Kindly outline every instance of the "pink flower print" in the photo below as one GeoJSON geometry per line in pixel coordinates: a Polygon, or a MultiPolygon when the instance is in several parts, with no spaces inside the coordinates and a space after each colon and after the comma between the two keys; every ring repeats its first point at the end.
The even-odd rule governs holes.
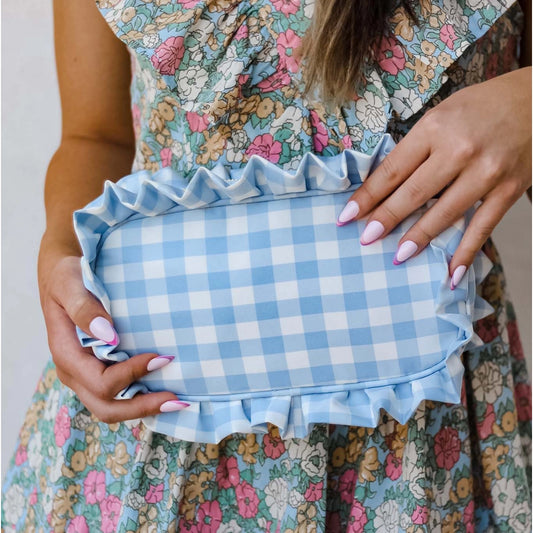
{"type": "Polygon", "coordinates": [[[487,404],[486,412],[482,417],[481,422],[478,422],[477,425],[478,432],[481,439],[486,439],[491,435],[492,431],[492,427],[496,420],[493,404],[487,404]]]}
{"type": "Polygon", "coordinates": [[[269,433],[263,436],[263,440],[265,455],[273,459],[279,458],[285,451],[285,446],[283,442],[279,436],[274,437],[269,433]]]}
{"type": "Polygon", "coordinates": [[[474,504],[474,500],[471,500],[464,510],[463,519],[464,523],[466,527],[466,533],[475,533],[475,525],[474,504]]]}
{"type": "Polygon", "coordinates": [[[353,501],[354,493],[356,482],[356,473],[354,469],[350,469],[345,471],[340,478],[338,487],[341,499],[347,504],[351,504],[353,501]]]}
{"type": "Polygon", "coordinates": [[[435,437],[435,448],[436,462],[439,467],[449,470],[456,464],[459,459],[461,447],[461,443],[456,429],[449,427],[442,427],[435,437]]]}
{"type": "Polygon", "coordinates": [[[137,441],[140,437],[140,432],[141,430],[140,425],[138,425],[132,428],[132,433],[137,441]]]}
{"type": "Polygon", "coordinates": [[[234,35],[234,39],[238,41],[244,38],[248,37],[248,27],[246,24],[242,24],[234,35]]]}
{"type": "Polygon", "coordinates": [[[342,139],[342,143],[345,149],[352,149],[353,147],[352,139],[351,139],[350,135],[345,135],[342,139]]]}
{"type": "Polygon", "coordinates": [[[179,67],[185,51],[184,42],[184,38],[180,36],[181,37],[169,37],[155,49],[151,59],[153,65],[161,74],[168,75],[173,75],[179,67]]]}
{"type": "Polygon", "coordinates": [[[517,409],[518,421],[527,421],[531,420],[532,415],[531,386],[527,383],[519,383],[515,385],[515,390],[514,392],[517,409]]]}
{"type": "Polygon", "coordinates": [[[88,474],[84,481],[84,492],[87,503],[92,504],[99,503],[103,501],[106,495],[106,490],[105,473],[92,470],[88,474]]]}
{"type": "Polygon", "coordinates": [[[186,112],[186,120],[189,125],[189,129],[193,132],[202,132],[207,129],[209,122],[209,114],[200,115],[195,112],[186,112]]]}
{"type": "Polygon", "coordinates": [[[349,516],[347,531],[349,533],[362,533],[366,524],[368,520],[365,509],[359,501],[354,500],[351,507],[350,518],[349,516]]]}
{"type": "Polygon", "coordinates": [[[286,15],[295,14],[298,10],[300,6],[300,0],[272,0],[273,5],[276,10],[281,12],[286,15]]]}
{"type": "Polygon", "coordinates": [[[68,407],[64,405],[59,411],[56,417],[54,428],[55,440],[57,446],[63,446],[68,438],[70,437],[70,424],[71,420],[68,414],[68,407]]]}
{"type": "Polygon", "coordinates": [[[280,60],[290,72],[297,72],[298,68],[298,63],[294,51],[301,44],[301,39],[292,29],[288,29],[286,32],[280,33],[276,44],[280,60]]]}
{"type": "Polygon", "coordinates": [[[394,37],[387,37],[382,39],[380,49],[378,52],[377,59],[380,66],[384,71],[394,75],[398,74],[398,72],[404,68],[406,62],[404,53],[402,48],[394,37]]]}
{"type": "Polygon", "coordinates": [[[290,81],[290,77],[284,65],[280,60],[276,72],[272,75],[266,78],[256,85],[264,92],[268,92],[272,91],[277,90],[285,86],[289,85],[290,81]]]}
{"type": "Polygon", "coordinates": [[[252,518],[256,516],[258,511],[259,499],[253,487],[248,482],[244,481],[242,483],[236,486],[235,491],[239,513],[243,518],[252,518]]]}
{"type": "Polygon", "coordinates": [[[171,166],[172,156],[172,152],[170,148],[166,147],[160,150],[160,155],[161,163],[162,167],[169,167],[171,166]]]}
{"type": "Polygon", "coordinates": [[[428,511],[426,507],[423,507],[417,504],[416,508],[415,509],[412,514],[411,519],[412,519],[414,524],[419,524],[417,525],[425,524],[427,521],[428,515],[428,511]]]}
{"type": "Polygon", "coordinates": [[[89,533],[89,530],[87,522],[84,516],[76,516],[71,520],[67,529],[67,533],[89,533]]]}
{"type": "Polygon", "coordinates": [[[519,360],[524,360],[524,354],[519,332],[517,322],[516,320],[511,320],[507,322],[507,329],[509,340],[509,344],[511,349],[511,353],[514,359],[519,360]]]}
{"type": "Polygon", "coordinates": [[[37,496],[37,488],[35,487],[32,492],[29,499],[29,503],[30,505],[34,505],[36,504],[38,499],[37,496]]]}
{"type": "Polygon", "coordinates": [[[323,491],[323,480],[319,483],[311,483],[305,493],[305,500],[309,502],[312,501],[317,501],[321,499],[323,491]]]}
{"type": "Polygon", "coordinates": [[[315,151],[320,152],[328,145],[328,133],[326,127],[320,119],[316,111],[312,110],[310,112],[310,120],[312,125],[315,130],[313,137],[313,143],[315,151]]]}
{"type": "Polygon", "coordinates": [[[150,485],[147,492],[145,497],[145,501],[149,503],[157,503],[162,500],[164,487],[163,483],[157,485],[150,485]]]}
{"type": "Polygon", "coordinates": [[[390,453],[386,456],[385,465],[385,470],[386,474],[391,480],[395,480],[399,478],[402,472],[402,459],[396,457],[394,453],[390,453]]]}
{"type": "Polygon", "coordinates": [[[219,488],[226,489],[232,487],[236,487],[240,481],[240,476],[237,461],[235,457],[228,458],[223,456],[219,458],[219,463],[216,470],[216,478],[219,488]]]}
{"type": "Polygon", "coordinates": [[[441,27],[440,34],[440,40],[445,43],[448,48],[452,50],[454,49],[454,42],[457,38],[453,26],[449,24],[446,24],[441,27]]]}
{"type": "Polygon", "coordinates": [[[20,445],[17,449],[15,457],[15,464],[18,466],[26,462],[27,458],[27,450],[25,446],[20,445]]]}
{"type": "Polygon", "coordinates": [[[275,141],[272,135],[267,133],[256,137],[246,150],[246,154],[249,156],[254,155],[258,155],[274,163],[279,161],[282,148],[280,141],[275,141]]]}
{"type": "Polygon", "coordinates": [[[178,0],[178,3],[182,5],[186,9],[195,7],[200,1],[201,0],[178,0]]]}
{"type": "Polygon", "coordinates": [[[115,533],[122,505],[120,499],[113,495],[110,495],[99,504],[101,515],[101,529],[102,533],[115,533]]]}
{"type": "Polygon", "coordinates": [[[222,514],[219,502],[215,500],[213,501],[206,501],[199,506],[197,515],[198,525],[198,529],[203,533],[216,533],[222,521],[222,514]]]}

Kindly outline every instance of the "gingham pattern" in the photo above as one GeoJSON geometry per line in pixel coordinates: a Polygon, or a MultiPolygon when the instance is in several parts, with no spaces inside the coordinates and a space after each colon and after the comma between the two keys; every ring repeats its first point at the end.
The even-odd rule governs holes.
{"type": "Polygon", "coordinates": [[[318,166],[308,165],[303,180],[306,190],[295,195],[294,180],[269,181],[267,172],[252,173],[256,179],[241,179],[233,184],[233,194],[239,194],[239,202],[230,204],[208,185],[214,178],[208,174],[185,186],[168,172],[147,182],[146,173],[110,189],[104,201],[77,215],[77,231],[83,235],[86,256],[83,269],[87,285],[109,308],[120,337],[119,350],[82,337],[100,358],[118,360],[147,351],[176,355],[174,362],[135,383],[120,395],[125,399],[140,391],[170,390],[193,405],[186,410],[146,419],[153,430],[187,439],[214,442],[235,431],[262,431],[270,421],[281,427],[283,436],[302,436],[317,422],[375,425],[380,406],[399,419],[407,418],[423,398],[458,402],[462,369],[459,357],[467,343],[473,340],[472,321],[491,310],[471,290],[487,272],[491,262],[481,254],[455,291],[448,290],[447,263],[464,232],[464,218],[433,241],[421,254],[396,267],[392,262],[399,238],[421,214],[421,208],[385,238],[366,247],[358,244],[364,221],[337,228],[335,220],[362,176],[353,172],[335,193],[318,166]],[[209,207],[186,209],[171,199],[179,183],[180,199],[188,195],[189,205],[209,207]],[[281,185],[282,196],[272,197],[263,193],[281,185]]]}

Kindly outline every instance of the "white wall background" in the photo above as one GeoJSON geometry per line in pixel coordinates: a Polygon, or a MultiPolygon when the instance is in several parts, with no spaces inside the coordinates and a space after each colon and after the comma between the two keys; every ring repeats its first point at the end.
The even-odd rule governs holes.
{"type": "MultiPolygon", "coordinates": [[[[47,165],[60,139],[60,111],[56,80],[53,46],[52,3],[33,0],[22,2],[15,0],[3,0],[2,5],[2,111],[2,258],[2,462],[2,477],[12,453],[18,433],[39,377],[49,356],[44,325],[40,308],[36,276],[36,264],[39,242],[44,229],[43,186],[47,165]]],[[[493,236],[502,256],[508,279],[509,291],[516,307],[527,357],[531,356],[531,210],[529,202],[525,196],[508,213],[493,236]]]]}

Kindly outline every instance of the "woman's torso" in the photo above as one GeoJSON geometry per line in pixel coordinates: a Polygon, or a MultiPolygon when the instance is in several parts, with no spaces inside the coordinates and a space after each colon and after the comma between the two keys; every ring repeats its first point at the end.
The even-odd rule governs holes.
{"type": "Polygon", "coordinates": [[[377,64],[368,66],[365,86],[359,87],[351,103],[328,112],[318,99],[302,97],[303,84],[294,52],[311,22],[314,0],[148,0],[102,0],[96,3],[115,34],[127,44],[132,60],[132,111],[137,144],[133,170],[145,169],[154,171],[168,165],[187,177],[201,166],[212,167],[219,163],[232,168],[244,166],[251,155],[258,154],[286,169],[294,169],[307,151],[334,156],[347,147],[370,153],[386,130],[399,139],[424,112],[455,90],[516,68],[519,37],[522,29],[523,16],[519,5],[511,0],[421,1],[414,8],[421,24],[415,27],[402,6],[397,6],[390,17],[391,33],[384,39],[377,64]]]}

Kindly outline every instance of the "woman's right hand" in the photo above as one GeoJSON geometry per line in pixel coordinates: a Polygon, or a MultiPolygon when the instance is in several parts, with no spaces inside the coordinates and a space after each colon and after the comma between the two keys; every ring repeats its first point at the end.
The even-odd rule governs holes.
{"type": "Polygon", "coordinates": [[[100,420],[108,424],[186,408],[189,404],[179,401],[175,394],[168,392],[157,392],[146,394],[136,394],[132,399],[114,400],[117,393],[152,370],[162,367],[171,361],[169,355],[165,358],[153,353],[139,354],[123,362],[108,364],[101,361],[93,354],[92,349],[82,347],[76,333],[75,324],[92,337],[100,338],[110,344],[116,333],[112,326],[112,319],[97,299],[83,285],[79,255],[46,253],[46,247],[42,245],[39,260],[39,283],[40,295],[48,336],[48,342],[60,381],[74,391],[86,408],[100,420]]]}

